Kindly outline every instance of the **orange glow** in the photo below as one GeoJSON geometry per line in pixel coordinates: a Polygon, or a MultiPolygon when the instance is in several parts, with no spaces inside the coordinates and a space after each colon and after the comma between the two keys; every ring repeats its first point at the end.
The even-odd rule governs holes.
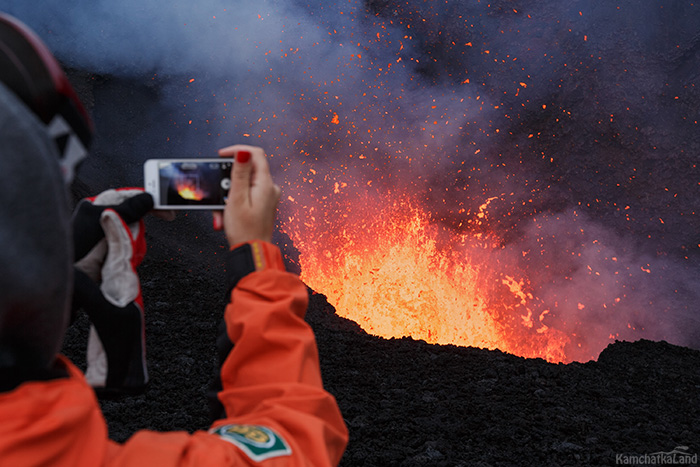
{"type": "Polygon", "coordinates": [[[198,201],[203,199],[205,195],[196,185],[195,181],[191,179],[187,178],[183,178],[178,180],[176,184],[176,189],[180,197],[187,200],[191,200],[198,201]]]}
{"type": "MultiPolygon", "coordinates": [[[[564,334],[543,324],[547,310],[534,317],[529,305],[533,299],[526,280],[500,271],[489,256],[496,244],[479,234],[460,234],[443,228],[431,221],[428,213],[406,201],[401,202],[371,199],[354,200],[346,205],[325,213],[323,221],[315,222],[302,212],[314,212],[313,208],[299,206],[299,222],[292,215],[289,232],[300,253],[301,277],[310,288],[325,295],[338,314],[354,321],[369,333],[387,338],[409,336],[431,343],[498,349],[529,358],[539,357],[553,362],[566,361],[565,347],[570,341],[564,334]]],[[[479,215],[484,218],[490,198],[479,209],[479,215]]]]}

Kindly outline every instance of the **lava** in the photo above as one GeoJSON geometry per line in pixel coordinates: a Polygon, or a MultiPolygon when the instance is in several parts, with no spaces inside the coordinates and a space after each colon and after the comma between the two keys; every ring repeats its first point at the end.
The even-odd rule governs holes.
{"type": "MultiPolygon", "coordinates": [[[[571,341],[563,333],[545,325],[547,311],[537,312],[529,307],[533,297],[524,278],[516,279],[513,272],[506,273],[492,260],[499,247],[495,237],[472,233],[456,233],[432,221],[428,212],[407,199],[390,201],[388,197],[352,199],[352,203],[304,220],[291,216],[288,230],[300,252],[301,278],[313,289],[326,295],[338,314],[356,322],[369,333],[387,338],[409,336],[431,343],[498,349],[526,357],[539,357],[553,362],[568,361],[565,348],[571,341]]],[[[479,215],[484,216],[489,200],[480,206],[479,215]]]]}
{"type": "Polygon", "coordinates": [[[175,184],[179,196],[187,200],[198,201],[202,200],[205,196],[205,194],[198,186],[197,180],[191,177],[181,176],[183,177],[179,177],[175,184]]]}

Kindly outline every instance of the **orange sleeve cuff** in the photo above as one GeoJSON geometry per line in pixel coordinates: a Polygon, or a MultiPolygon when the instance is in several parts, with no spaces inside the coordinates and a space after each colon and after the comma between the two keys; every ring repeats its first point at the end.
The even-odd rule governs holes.
{"type": "Polygon", "coordinates": [[[240,279],[253,272],[268,269],[275,269],[284,271],[285,267],[282,258],[281,252],[277,246],[271,243],[259,240],[252,241],[232,246],[226,260],[227,282],[230,291],[234,288],[240,279]]]}

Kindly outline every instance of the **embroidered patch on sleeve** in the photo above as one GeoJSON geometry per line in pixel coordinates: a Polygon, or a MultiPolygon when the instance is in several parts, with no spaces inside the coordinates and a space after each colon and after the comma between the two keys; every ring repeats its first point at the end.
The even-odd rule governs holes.
{"type": "Polygon", "coordinates": [[[254,461],[259,462],[270,458],[282,456],[287,456],[292,453],[291,449],[284,439],[271,429],[267,427],[258,425],[226,425],[211,429],[210,433],[218,435],[223,439],[235,445],[239,448],[254,461]]]}

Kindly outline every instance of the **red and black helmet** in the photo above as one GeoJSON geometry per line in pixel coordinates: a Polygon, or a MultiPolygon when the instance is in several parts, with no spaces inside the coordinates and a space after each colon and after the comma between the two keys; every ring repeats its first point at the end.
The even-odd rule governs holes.
{"type": "Polygon", "coordinates": [[[66,183],[72,182],[75,168],[86,156],[94,131],[93,123],[79,99],[59,63],[39,37],[27,26],[15,18],[0,12],[0,81],[22,100],[47,127],[48,134],[56,141],[60,158],[60,163],[66,183]]]}

